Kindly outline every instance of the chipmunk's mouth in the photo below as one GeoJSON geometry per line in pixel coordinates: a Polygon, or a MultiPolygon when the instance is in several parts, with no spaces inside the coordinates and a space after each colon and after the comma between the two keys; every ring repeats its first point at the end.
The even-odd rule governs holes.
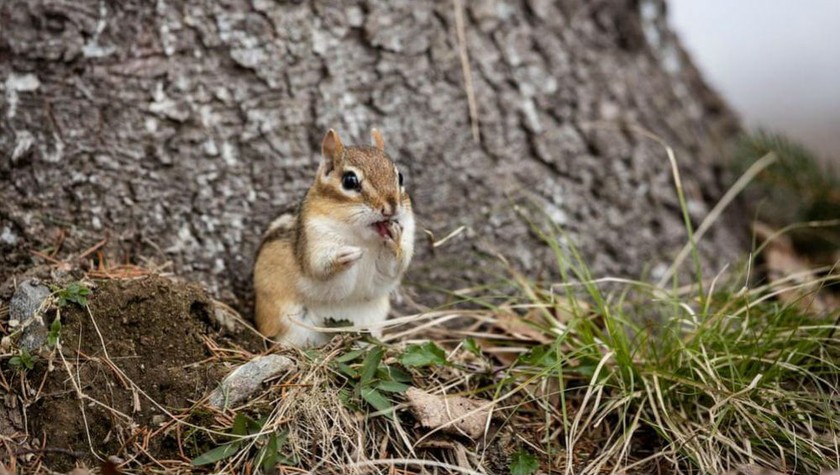
{"type": "Polygon", "coordinates": [[[392,226],[398,225],[396,221],[388,220],[384,220],[373,223],[372,226],[377,233],[384,239],[392,239],[393,237],[392,226]]]}

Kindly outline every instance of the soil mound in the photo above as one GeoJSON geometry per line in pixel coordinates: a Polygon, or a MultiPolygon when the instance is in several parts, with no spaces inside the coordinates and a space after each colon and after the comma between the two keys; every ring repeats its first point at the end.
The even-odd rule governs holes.
{"type": "Polygon", "coordinates": [[[31,371],[23,373],[4,366],[7,381],[28,389],[22,396],[26,424],[32,447],[42,447],[46,465],[55,470],[67,470],[80,461],[90,466],[99,463],[90,457],[91,448],[101,457],[155,454],[156,459],[185,459],[178,449],[180,432],[169,415],[184,415],[213,389],[230,369],[216,355],[221,347],[240,351],[244,359],[263,348],[262,339],[247,330],[231,336],[220,328],[214,318],[214,303],[198,286],[177,283],[162,277],[151,276],[143,279],[98,281],[89,298],[88,307],[68,305],[50,311],[47,317],[61,317],[60,352],[43,353],[31,371]]]}

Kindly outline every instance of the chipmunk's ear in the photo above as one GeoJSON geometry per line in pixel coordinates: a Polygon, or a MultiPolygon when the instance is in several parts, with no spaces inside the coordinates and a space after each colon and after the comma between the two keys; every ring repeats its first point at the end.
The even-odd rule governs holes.
{"type": "Polygon", "coordinates": [[[375,128],[371,129],[371,134],[375,147],[383,152],[385,147],[384,141],[381,134],[379,130],[375,128]]]}
{"type": "Polygon", "coordinates": [[[324,159],[322,166],[324,169],[324,174],[329,174],[333,169],[337,168],[340,164],[344,154],[344,147],[337,133],[331,128],[326,134],[322,143],[322,155],[324,159]]]}

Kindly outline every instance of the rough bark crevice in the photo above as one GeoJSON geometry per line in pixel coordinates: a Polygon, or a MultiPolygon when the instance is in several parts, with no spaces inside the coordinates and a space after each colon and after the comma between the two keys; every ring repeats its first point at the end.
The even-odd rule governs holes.
{"type": "MultiPolygon", "coordinates": [[[[9,1],[0,6],[0,168],[0,228],[3,250],[47,246],[58,227],[70,231],[65,251],[83,249],[109,234],[113,259],[172,261],[179,275],[200,281],[225,300],[236,302],[246,296],[251,263],[262,229],[278,212],[293,207],[310,183],[322,133],[331,126],[350,142],[366,142],[370,126],[381,128],[393,157],[406,168],[420,224],[440,236],[463,224],[469,229],[433,254],[422,242],[411,280],[449,282],[477,277],[477,269],[452,271],[449,261],[481,263],[472,251],[483,241],[503,250],[527,271],[547,266],[547,255],[509,204],[513,201],[535,202],[551,220],[565,227],[597,273],[633,275],[662,267],[686,239],[663,149],[625,125],[636,124],[655,132],[677,150],[694,220],[699,220],[723,191],[715,166],[737,125],[725,105],[704,83],[664,23],[664,5],[655,1],[592,2],[532,0],[466,2],[465,28],[482,142],[473,142],[454,22],[453,2],[411,1],[300,2],[191,0],[166,2],[84,0],[77,2],[9,1]]],[[[724,227],[702,246],[709,265],[718,268],[736,249],[733,232],[724,227]]],[[[18,262],[6,262],[0,270],[6,276],[18,262]]]]}

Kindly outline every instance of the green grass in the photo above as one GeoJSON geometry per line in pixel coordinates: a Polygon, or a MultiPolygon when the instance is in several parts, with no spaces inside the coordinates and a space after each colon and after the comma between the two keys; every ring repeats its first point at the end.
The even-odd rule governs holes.
{"type": "MultiPolygon", "coordinates": [[[[748,288],[731,283],[698,295],[696,285],[685,291],[658,288],[643,282],[595,283],[578,255],[555,248],[564,284],[552,287],[535,284],[517,275],[520,299],[507,305],[523,309],[541,309],[540,318],[535,326],[556,337],[551,344],[534,347],[510,369],[517,380],[537,378],[552,383],[561,397],[560,413],[545,417],[542,445],[548,466],[571,473],[599,473],[608,467],[653,464],[684,472],[721,473],[743,463],[797,473],[817,473],[824,468],[840,466],[840,335],[837,310],[828,315],[809,315],[795,304],[786,305],[767,297],[775,287],[770,285],[748,288]],[[548,459],[552,452],[569,454],[562,468],[548,459]],[[599,449],[580,458],[576,446],[582,442],[599,449]],[[651,453],[643,457],[638,445],[650,443],[651,453]]],[[[548,407],[549,393],[531,397],[543,407],[548,407]]],[[[838,274],[824,278],[824,284],[840,280],[838,274]]]]}

